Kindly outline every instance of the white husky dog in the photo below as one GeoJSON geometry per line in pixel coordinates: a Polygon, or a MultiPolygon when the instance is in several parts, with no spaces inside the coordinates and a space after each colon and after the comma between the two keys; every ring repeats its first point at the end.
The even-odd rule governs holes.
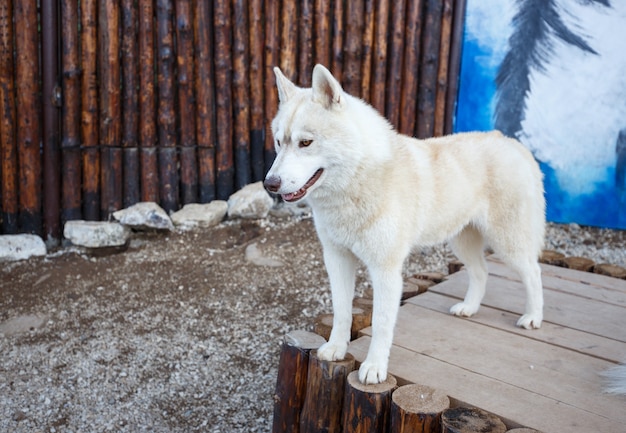
{"type": "Polygon", "coordinates": [[[467,266],[469,285],[464,301],[453,306],[450,311],[457,316],[470,316],[477,312],[485,291],[487,272],[484,250],[486,243],[510,266],[519,273],[526,289],[526,312],[516,323],[523,328],[539,328],[543,317],[543,295],[538,257],[543,246],[545,222],[545,206],[541,173],[531,153],[518,142],[499,133],[470,133],[423,140],[401,135],[368,104],[347,94],[327,69],[318,64],[313,71],[311,88],[299,88],[275,68],[280,105],[272,126],[277,156],[265,179],[265,187],[290,203],[306,198],[312,210],[316,229],[324,250],[324,259],[330,281],[334,313],[333,328],[328,342],[318,349],[318,357],[324,360],[344,359],[349,342],[357,260],[367,265],[374,289],[373,336],[366,360],[360,365],[359,378],[362,383],[377,383],[386,380],[389,354],[402,291],[402,266],[412,248],[431,245],[450,240],[455,254],[467,266]]]}

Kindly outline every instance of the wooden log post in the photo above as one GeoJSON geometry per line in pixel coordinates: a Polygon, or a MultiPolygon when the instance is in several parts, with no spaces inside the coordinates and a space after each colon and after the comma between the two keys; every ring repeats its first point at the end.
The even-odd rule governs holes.
{"type": "Polygon", "coordinates": [[[385,103],[386,104],[385,113],[391,124],[397,129],[400,124],[400,112],[399,108],[401,103],[402,79],[403,72],[402,64],[404,51],[406,4],[406,0],[392,2],[391,13],[391,24],[389,32],[390,34],[389,61],[387,79],[387,92],[385,103]]]}
{"type": "Polygon", "coordinates": [[[361,49],[362,45],[363,29],[364,18],[363,13],[363,0],[351,1],[346,3],[346,37],[344,50],[345,52],[344,57],[342,84],[345,91],[352,95],[359,96],[361,88],[360,76],[361,70],[361,57],[362,53],[361,49]]]}
{"type": "Polygon", "coordinates": [[[426,0],[426,14],[424,24],[422,50],[420,66],[420,83],[418,95],[417,129],[416,134],[418,138],[427,138],[433,136],[434,130],[435,99],[438,68],[442,7],[442,0],[426,0]]]}
{"type": "Polygon", "coordinates": [[[358,371],[353,371],[348,375],[344,397],[342,423],[342,433],[349,433],[386,432],[389,426],[392,395],[397,386],[397,381],[394,376],[389,375],[385,381],[379,384],[367,385],[362,384],[359,380],[358,371]]]}
{"type": "Polygon", "coordinates": [[[370,99],[371,105],[384,115],[385,111],[385,99],[387,95],[386,82],[388,47],[388,34],[390,7],[388,0],[377,1],[375,12],[375,24],[372,71],[372,82],[370,94],[370,99]]]}
{"type": "MultiPolygon", "coordinates": [[[[359,331],[371,326],[372,316],[372,312],[371,308],[366,308],[359,306],[353,306],[352,311],[351,340],[358,338],[359,331]]],[[[314,332],[328,340],[333,326],[333,314],[321,314],[316,320],[314,324],[314,332]]]]}
{"type": "Polygon", "coordinates": [[[155,109],[156,105],[154,74],[155,61],[154,44],[154,26],[153,22],[154,6],[152,0],[140,0],[138,13],[139,19],[139,122],[140,167],[141,201],[159,202],[159,194],[156,145],[157,141],[155,109]]]}
{"type": "Polygon", "coordinates": [[[412,278],[416,279],[432,281],[433,283],[438,284],[445,280],[446,276],[443,273],[434,271],[435,272],[421,272],[413,275],[412,278]]]}
{"type": "Polygon", "coordinates": [[[332,328],[333,320],[333,314],[322,314],[316,318],[314,325],[314,333],[318,334],[327,340],[329,339],[332,328]]]}
{"type": "Polygon", "coordinates": [[[59,30],[58,19],[59,15],[58,2],[52,1],[40,2],[42,82],[41,95],[42,117],[43,194],[43,237],[50,245],[58,245],[61,238],[60,216],[61,212],[60,200],[61,196],[60,153],[59,145],[60,129],[60,115],[61,97],[57,89],[60,83],[59,70],[59,30]]]}
{"type": "Polygon", "coordinates": [[[194,68],[193,55],[194,47],[191,2],[187,0],[176,0],[175,5],[176,40],[177,50],[176,60],[177,72],[180,143],[180,191],[182,204],[194,203],[198,202],[198,166],[197,162],[194,89],[194,68]]]}
{"type": "Polygon", "coordinates": [[[439,57],[439,61],[436,86],[434,125],[434,136],[440,136],[444,135],[445,125],[445,114],[448,86],[448,74],[451,40],[453,13],[453,0],[443,0],[443,7],[441,23],[441,29],[439,57]]]}
{"type": "Polygon", "coordinates": [[[496,416],[481,409],[476,408],[459,407],[448,409],[443,412],[441,417],[442,433],[472,433],[476,432],[489,433],[505,433],[507,429],[505,424],[496,416]]]}
{"type": "Polygon", "coordinates": [[[334,6],[332,20],[332,32],[333,36],[332,41],[332,56],[331,63],[332,67],[331,69],[335,78],[341,83],[343,80],[344,56],[343,48],[345,27],[344,14],[344,1],[335,1],[334,6]]]}
{"type": "Polygon", "coordinates": [[[416,114],[418,87],[420,50],[421,46],[422,12],[422,0],[408,0],[406,8],[406,14],[404,38],[404,49],[403,70],[402,87],[399,110],[400,114],[399,125],[399,132],[408,135],[414,135],[416,122],[416,114]]]}
{"type": "Polygon", "coordinates": [[[280,67],[284,75],[293,82],[297,82],[297,74],[298,28],[298,2],[282,0],[281,17],[279,21],[280,29],[280,67]]]}
{"type": "Polygon", "coordinates": [[[360,297],[354,298],[353,303],[353,307],[361,308],[365,311],[367,311],[371,312],[373,309],[373,299],[370,297],[361,296],[363,297],[360,297]]]}
{"type": "Polygon", "coordinates": [[[79,61],[79,36],[78,5],[76,1],[64,0],[61,2],[62,42],[62,78],[63,100],[61,118],[63,127],[61,143],[62,160],[61,195],[61,217],[63,222],[70,220],[82,219],[81,202],[81,164],[80,141],[80,79],[81,73],[79,61]]]}
{"type": "Polygon", "coordinates": [[[331,67],[331,38],[332,34],[331,30],[330,11],[331,2],[324,0],[315,0],[314,8],[315,12],[314,27],[315,25],[315,35],[314,39],[315,43],[315,63],[319,63],[329,68],[331,67]]]}
{"type": "Polygon", "coordinates": [[[214,31],[214,53],[216,97],[216,136],[217,140],[216,157],[216,199],[225,200],[234,192],[233,130],[232,109],[232,47],[231,4],[230,0],[216,0],[213,5],[214,31]]]}
{"type": "Polygon", "coordinates": [[[41,206],[42,202],[41,189],[41,175],[42,171],[40,149],[41,144],[40,121],[41,115],[40,106],[40,69],[39,65],[37,1],[17,1],[14,6],[14,20],[16,31],[15,35],[16,63],[15,74],[16,80],[15,84],[17,115],[17,137],[19,189],[19,231],[37,234],[42,234],[42,225],[41,206]]]}
{"type": "Polygon", "coordinates": [[[262,180],[265,174],[264,155],[264,151],[265,131],[264,124],[263,63],[264,33],[262,9],[263,11],[263,5],[261,0],[250,0],[249,5],[249,65],[250,99],[249,103],[250,109],[250,151],[252,182],[256,182],[262,180]]]}
{"type": "Polygon", "coordinates": [[[449,275],[451,275],[459,271],[463,268],[464,264],[461,261],[457,260],[453,260],[448,263],[448,271],[449,275]]]}
{"type": "Polygon", "coordinates": [[[314,49],[313,35],[314,23],[313,0],[301,0],[299,3],[300,5],[298,25],[298,53],[297,57],[298,81],[299,85],[306,87],[311,87],[311,74],[313,67],[313,47],[314,49]]]}
{"type": "Polygon", "coordinates": [[[200,203],[208,203],[216,198],[215,180],[215,150],[216,136],[215,113],[215,81],[213,65],[213,24],[212,11],[209,2],[197,1],[192,3],[194,8],[193,20],[195,47],[194,66],[196,80],[195,84],[196,100],[196,138],[198,146],[198,194],[200,203]]]}
{"type": "Polygon", "coordinates": [[[99,98],[100,115],[99,120],[99,129],[101,164],[101,217],[107,219],[113,212],[122,208],[122,152],[120,147],[121,141],[121,106],[120,45],[119,31],[120,19],[120,5],[116,2],[100,2],[98,11],[99,27],[99,52],[100,72],[99,81],[100,85],[99,98]]]}
{"type": "Polygon", "coordinates": [[[156,0],[156,30],[157,60],[158,108],[157,124],[159,153],[158,154],[160,198],[160,204],[166,212],[179,210],[179,185],[176,126],[175,103],[174,70],[175,55],[174,34],[172,27],[172,19],[173,13],[172,0],[156,0]]]}
{"type": "Polygon", "coordinates": [[[272,433],[298,433],[300,426],[300,414],[303,406],[306,393],[309,358],[310,351],[318,349],[326,340],[319,335],[309,332],[297,330],[289,333],[285,336],[281,349],[276,388],[274,399],[274,411],[272,433]]]}
{"type": "Polygon", "coordinates": [[[359,96],[365,100],[369,101],[372,84],[372,62],[374,42],[375,18],[375,0],[365,0],[364,5],[363,29],[360,42],[361,46],[361,87],[359,96]]]}
{"type": "Polygon", "coordinates": [[[248,76],[248,57],[249,35],[247,1],[237,0],[232,3],[234,24],[233,29],[233,45],[232,49],[233,65],[232,81],[233,89],[234,162],[235,166],[235,189],[240,189],[250,183],[251,177],[250,154],[250,98],[248,76]]]}
{"type": "Polygon", "coordinates": [[[351,340],[354,340],[359,337],[359,332],[367,327],[371,326],[372,320],[372,310],[370,309],[358,307],[354,306],[352,310],[351,340]]]}
{"type": "Polygon", "coordinates": [[[402,295],[401,300],[404,301],[410,298],[426,292],[431,287],[436,284],[432,281],[424,279],[411,278],[404,282],[402,295]]]}
{"type": "Polygon", "coordinates": [[[546,264],[558,266],[563,266],[563,260],[565,257],[565,255],[556,251],[550,250],[544,250],[541,255],[539,259],[540,262],[546,264]]]}
{"type": "Polygon", "coordinates": [[[300,419],[300,433],[316,433],[320,432],[337,433],[341,432],[341,414],[347,376],[355,368],[355,361],[353,355],[347,354],[344,360],[338,361],[323,361],[316,357],[316,351],[311,351],[309,360],[306,395],[300,419]]]}
{"type": "Polygon", "coordinates": [[[98,85],[97,62],[97,8],[98,2],[94,0],[82,0],[80,6],[81,52],[80,65],[82,73],[81,78],[81,133],[83,148],[82,158],[83,174],[83,218],[91,221],[100,219],[100,166],[98,116],[98,85]]]}
{"type": "Polygon", "coordinates": [[[444,134],[451,134],[453,131],[453,120],[455,116],[456,103],[460,71],[460,64],[463,39],[463,32],[465,20],[465,14],[466,0],[454,0],[452,26],[450,48],[450,57],[448,71],[448,89],[446,97],[446,102],[444,130],[444,134]]]}
{"type": "Polygon", "coordinates": [[[264,142],[264,173],[268,172],[275,158],[274,139],[270,131],[271,123],[277,111],[278,103],[277,91],[275,85],[275,78],[272,68],[279,64],[279,47],[280,37],[279,14],[279,1],[265,3],[265,46],[264,55],[265,67],[264,90],[265,91],[264,110],[265,130],[267,131],[264,142]]]}
{"type": "Polygon", "coordinates": [[[400,387],[396,390],[392,397],[391,410],[391,420],[390,433],[406,433],[419,432],[430,433],[441,432],[441,415],[443,411],[449,408],[450,402],[446,394],[441,391],[426,386],[415,384],[411,384],[400,387]]]}
{"type": "Polygon", "coordinates": [[[121,45],[122,67],[122,117],[123,179],[123,206],[128,207],[140,201],[138,137],[139,116],[138,105],[138,50],[137,35],[138,27],[137,23],[138,17],[137,6],[135,0],[123,0],[121,4],[122,39],[121,45]]]}
{"type": "Polygon", "coordinates": [[[0,4],[0,167],[1,179],[0,191],[1,203],[0,207],[1,233],[8,234],[18,233],[18,167],[16,143],[16,109],[15,102],[13,44],[14,39],[13,16],[12,0],[8,0],[0,4]]]}

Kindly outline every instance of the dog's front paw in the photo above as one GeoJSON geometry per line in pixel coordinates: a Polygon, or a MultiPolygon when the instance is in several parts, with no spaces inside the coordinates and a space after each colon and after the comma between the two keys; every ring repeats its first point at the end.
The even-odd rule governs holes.
{"type": "Polygon", "coordinates": [[[477,306],[471,305],[464,302],[456,304],[450,308],[450,313],[456,316],[469,317],[475,314],[479,310],[479,305],[477,306]]]}
{"type": "Polygon", "coordinates": [[[359,369],[359,379],[361,383],[366,384],[375,384],[380,383],[385,381],[387,377],[387,364],[378,362],[371,362],[366,359],[361,365],[359,369]]]}
{"type": "Polygon", "coordinates": [[[517,322],[517,326],[527,329],[537,329],[541,327],[542,321],[542,314],[523,314],[517,322]]]}
{"type": "Polygon", "coordinates": [[[347,351],[347,344],[339,344],[328,342],[321,346],[317,351],[317,355],[318,359],[325,361],[338,361],[344,359],[347,351]]]}

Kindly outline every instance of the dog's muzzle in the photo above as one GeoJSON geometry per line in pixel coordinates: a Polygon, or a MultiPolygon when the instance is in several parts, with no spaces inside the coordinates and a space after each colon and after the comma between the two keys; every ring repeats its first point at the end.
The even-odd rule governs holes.
{"type": "MultiPolygon", "coordinates": [[[[325,169],[319,168],[304,185],[296,191],[288,193],[282,193],[281,196],[284,201],[289,202],[294,202],[303,198],[307,193],[309,188],[313,186],[321,176],[324,170],[325,169]]],[[[281,178],[277,176],[270,176],[264,180],[264,188],[271,193],[277,194],[281,187],[281,178]]]]}

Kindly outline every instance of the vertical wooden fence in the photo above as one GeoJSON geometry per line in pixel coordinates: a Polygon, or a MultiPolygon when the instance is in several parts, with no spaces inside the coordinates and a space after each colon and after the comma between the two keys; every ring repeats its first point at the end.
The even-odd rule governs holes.
{"type": "Polygon", "coordinates": [[[59,240],[64,221],[72,219],[107,219],[113,211],[140,201],[155,201],[170,212],[187,203],[226,199],[234,190],[262,178],[274,159],[272,138],[268,126],[278,107],[272,66],[279,65],[286,76],[302,86],[309,86],[313,64],[321,63],[329,67],[347,91],[370,102],[402,132],[424,138],[450,132],[456,95],[461,33],[465,0],[279,0],[116,0],[3,0],[0,5],[0,233],[33,232],[50,241],[59,240]]]}

